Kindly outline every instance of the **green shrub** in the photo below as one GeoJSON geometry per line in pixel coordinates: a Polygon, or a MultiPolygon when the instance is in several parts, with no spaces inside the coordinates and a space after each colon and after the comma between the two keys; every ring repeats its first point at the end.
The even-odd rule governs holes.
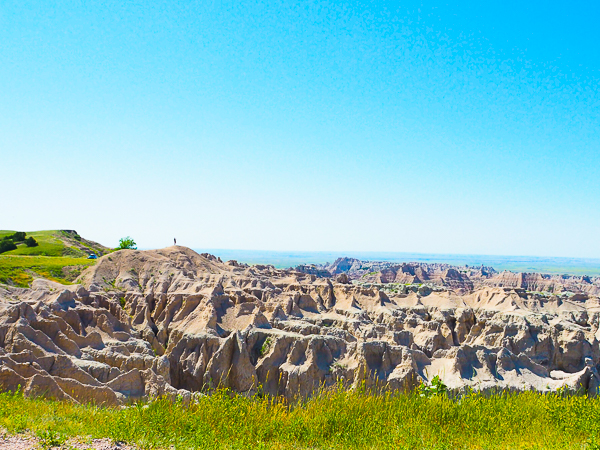
{"type": "Polygon", "coordinates": [[[55,447],[62,447],[66,440],[66,436],[60,433],[58,433],[52,430],[41,430],[36,433],[38,438],[39,438],[41,447],[45,450],[49,450],[55,447]]]}
{"type": "Polygon", "coordinates": [[[24,232],[16,232],[12,235],[7,237],[10,239],[14,242],[22,242],[24,241],[26,237],[26,233],[24,232]]]}
{"type": "Polygon", "coordinates": [[[422,384],[418,386],[417,391],[420,397],[424,397],[429,398],[435,396],[439,396],[446,395],[447,391],[447,387],[438,375],[437,375],[432,379],[430,384],[422,384]]]}
{"type": "Polygon", "coordinates": [[[137,249],[137,245],[133,239],[128,236],[120,239],[118,249],[137,249]]]}
{"type": "Polygon", "coordinates": [[[271,345],[271,339],[268,337],[267,337],[264,342],[260,349],[259,354],[261,357],[265,355],[269,352],[271,345]]]}
{"type": "Polygon", "coordinates": [[[24,241],[27,247],[34,247],[38,246],[38,244],[36,240],[32,237],[31,236],[27,238],[24,241]]]}
{"type": "Polygon", "coordinates": [[[17,246],[10,240],[6,238],[1,241],[0,242],[0,253],[4,253],[5,252],[17,249],[17,246]]]}

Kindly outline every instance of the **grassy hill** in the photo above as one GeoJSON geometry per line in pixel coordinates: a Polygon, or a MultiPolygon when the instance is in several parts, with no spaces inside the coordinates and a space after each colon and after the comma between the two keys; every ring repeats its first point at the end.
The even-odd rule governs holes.
{"type": "MultiPolygon", "coordinates": [[[[95,260],[86,258],[91,254],[101,256],[111,251],[111,249],[95,242],[82,238],[75,230],[43,230],[26,232],[27,237],[33,237],[37,242],[37,246],[29,247],[23,242],[16,243],[17,248],[0,254],[0,283],[22,287],[29,287],[34,278],[45,278],[65,284],[73,282],[85,267],[95,264],[95,260]]],[[[15,233],[11,230],[0,230],[0,240],[15,233]]]]}
{"type": "MultiPolygon", "coordinates": [[[[97,243],[83,238],[74,230],[45,230],[43,231],[34,231],[26,232],[27,237],[32,236],[37,242],[39,246],[33,247],[28,247],[23,243],[18,243],[16,250],[9,251],[1,254],[4,256],[8,255],[51,256],[55,257],[62,256],[87,258],[90,253],[95,253],[98,257],[110,252],[110,248],[101,245],[97,243]]],[[[6,236],[12,235],[16,231],[8,230],[0,230],[0,239],[6,236]]]]}

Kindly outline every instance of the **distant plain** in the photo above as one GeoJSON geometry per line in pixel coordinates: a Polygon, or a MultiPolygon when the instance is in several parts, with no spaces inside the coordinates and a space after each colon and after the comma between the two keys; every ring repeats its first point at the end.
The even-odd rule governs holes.
{"type": "Polygon", "coordinates": [[[490,266],[498,271],[507,270],[515,272],[535,272],[540,273],[600,276],[600,259],[556,257],[486,255],[436,254],[391,252],[355,252],[351,251],[329,252],[279,251],[212,249],[193,249],[200,253],[205,252],[221,257],[223,261],[232,259],[249,264],[270,264],[278,268],[293,267],[302,264],[320,264],[334,261],[339,257],[345,256],[370,261],[445,263],[458,266],[490,266]]]}

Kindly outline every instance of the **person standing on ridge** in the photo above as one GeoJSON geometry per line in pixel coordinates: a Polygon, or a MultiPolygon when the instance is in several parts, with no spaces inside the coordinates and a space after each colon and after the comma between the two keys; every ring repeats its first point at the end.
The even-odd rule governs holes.
{"type": "Polygon", "coordinates": [[[174,238],[174,245],[176,245],[176,238],[174,238]]]}

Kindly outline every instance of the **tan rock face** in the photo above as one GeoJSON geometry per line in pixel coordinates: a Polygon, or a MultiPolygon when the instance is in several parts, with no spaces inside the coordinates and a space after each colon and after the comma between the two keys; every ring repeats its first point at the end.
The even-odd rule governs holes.
{"type": "MultiPolygon", "coordinates": [[[[598,385],[600,302],[592,294],[564,297],[528,293],[519,287],[456,288],[424,286],[400,290],[354,285],[346,275],[323,279],[312,273],[222,262],[218,259],[180,246],[152,251],[123,250],[100,258],[97,264],[82,274],[81,284],[67,287],[42,280],[36,281],[32,289],[0,288],[0,384],[5,391],[20,388],[28,395],[46,395],[72,401],[120,404],[133,399],[162,396],[191,400],[192,395],[221,386],[249,394],[261,389],[266,393],[291,398],[310,395],[316,389],[341,382],[349,386],[364,382],[386,389],[407,389],[438,374],[450,388],[492,389],[496,388],[550,390],[563,387],[596,391],[598,385]]],[[[400,271],[380,273],[380,279],[425,278],[427,273],[405,267],[400,271]]],[[[443,277],[458,283],[464,281],[464,274],[443,267],[443,277]]]]}
{"type": "MultiPolygon", "coordinates": [[[[372,284],[388,284],[392,283],[411,284],[425,283],[450,289],[463,294],[469,291],[486,287],[507,287],[535,292],[559,293],[570,292],[595,296],[600,295],[600,277],[540,274],[536,273],[516,273],[505,271],[499,273],[490,267],[482,267],[476,268],[465,266],[460,267],[437,263],[402,263],[362,261],[352,258],[340,258],[330,265],[321,265],[313,268],[313,273],[345,274],[352,279],[372,284]]],[[[298,266],[297,270],[304,271],[304,266],[298,266]]]]}

